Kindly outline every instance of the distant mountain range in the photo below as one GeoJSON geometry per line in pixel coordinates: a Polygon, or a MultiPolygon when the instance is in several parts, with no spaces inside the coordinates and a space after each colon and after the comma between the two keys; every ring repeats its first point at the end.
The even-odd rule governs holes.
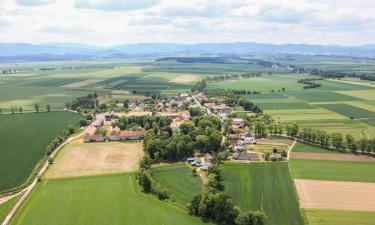
{"type": "Polygon", "coordinates": [[[55,43],[41,44],[37,45],[24,43],[0,43],[0,61],[30,61],[34,60],[38,61],[78,59],[109,58],[118,58],[134,56],[157,55],[188,54],[188,53],[197,54],[254,54],[258,53],[269,54],[281,53],[286,54],[328,55],[356,57],[366,57],[375,58],[375,45],[350,46],[328,45],[289,44],[269,44],[245,42],[235,42],[233,43],[211,43],[189,44],[163,43],[152,43],[130,44],[121,45],[110,47],[99,47],[88,45],[72,43],[55,43]]]}

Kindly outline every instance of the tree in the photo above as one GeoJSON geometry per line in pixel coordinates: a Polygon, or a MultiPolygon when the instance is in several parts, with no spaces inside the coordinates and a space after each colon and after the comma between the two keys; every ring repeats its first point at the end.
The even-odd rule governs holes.
{"type": "Polygon", "coordinates": [[[23,112],[23,108],[20,106],[18,109],[19,113],[22,113],[23,112]]]}
{"type": "Polygon", "coordinates": [[[238,225],[264,225],[265,223],[266,217],[264,213],[259,211],[254,212],[250,210],[250,211],[240,213],[235,220],[235,224],[238,225]]]}
{"type": "Polygon", "coordinates": [[[50,112],[51,111],[51,107],[48,103],[46,107],[47,112],[50,112]]]}
{"type": "Polygon", "coordinates": [[[15,109],[14,106],[11,106],[11,113],[14,114],[15,113],[15,109]]]}
{"type": "Polygon", "coordinates": [[[286,90],[283,86],[282,91],[283,92],[287,91],[286,90]]]}
{"type": "Polygon", "coordinates": [[[332,145],[336,148],[341,148],[343,145],[343,135],[340,133],[332,133],[331,137],[332,141],[332,145]]]}
{"type": "Polygon", "coordinates": [[[40,109],[39,104],[35,104],[34,107],[36,113],[40,112],[39,111],[39,107],[40,109]]]}
{"type": "Polygon", "coordinates": [[[345,138],[346,140],[347,147],[352,150],[353,150],[354,138],[351,134],[346,134],[345,138]]]}

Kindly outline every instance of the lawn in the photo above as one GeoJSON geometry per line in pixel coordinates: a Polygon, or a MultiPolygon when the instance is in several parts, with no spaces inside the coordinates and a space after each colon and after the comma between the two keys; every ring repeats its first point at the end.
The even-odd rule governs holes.
{"type": "Polygon", "coordinates": [[[294,146],[292,150],[294,152],[303,152],[320,153],[338,153],[340,152],[325,149],[315,146],[309,145],[299,142],[297,142],[294,146]]]}
{"type": "Polygon", "coordinates": [[[4,203],[0,204],[0,223],[4,220],[7,215],[7,214],[18,199],[18,197],[12,197],[14,198],[10,199],[4,203]]]}
{"type": "Polygon", "coordinates": [[[342,161],[315,160],[293,159],[289,162],[292,175],[293,178],[300,179],[320,180],[339,181],[366,182],[375,182],[375,163],[342,161]]]}
{"type": "Polygon", "coordinates": [[[157,167],[153,169],[153,177],[163,186],[161,187],[167,188],[171,196],[171,200],[174,201],[184,207],[188,203],[191,201],[196,194],[200,193],[202,186],[202,179],[198,176],[193,176],[191,171],[185,163],[179,163],[177,164],[157,167]]]}
{"type": "Polygon", "coordinates": [[[359,211],[338,210],[318,209],[304,209],[307,218],[310,225],[365,225],[369,225],[374,224],[375,218],[375,212],[359,211]]]}
{"type": "Polygon", "coordinates": [[[49,113],[29,113],[10,115],[0,115],[0,140],[1,144],[0,153],[0,192],[13,188],[22,184],[26,181],[37,164],[45,155],[45,151],[46,147],[54,137],[62,133],[62,130],[68,127],[68,125],[77,123],[80,117],[76,114],[67,112],[53,112],[49,113]]]}
{"type": "Polygon", "coordinates": [[[290,176],[287,163],[260,163],[240,164],[226,163],[221,166],[222,175],[224,180],[225,192],[227,193],[233,198],[234,202],[240,206],[242,210],[264,210],[268,217],[267,222],[268,225],[303,225],[304,223],[298,204],[294,187],[293,182],[290,176]]]}
{"type": "Polygon", "coordinates": [[[142,193],[138,184],[137,184],[133,173],[124,174],[55,180],[46,180],[41,182],[36,188],[30,197],[10,224],[15,225],[27,224],[28,225],[39,225],[43,224],[54,225],[133,225],[139,224],[146,225],[181,225],[204,224],[211,224],[202,222],[200,218],[188,215],[187,210],[166,202],[160,201],[156,197],[142,193]]]}
{"type": "Polygon", "coordinates": [[[375,125],[375,112],[370,111],[347,104],[321,104],[323,105],[319,105],[319,106],[340,114],[345,116],[353,118],[357,120],[360,120],[371,125],[375,125]]]}

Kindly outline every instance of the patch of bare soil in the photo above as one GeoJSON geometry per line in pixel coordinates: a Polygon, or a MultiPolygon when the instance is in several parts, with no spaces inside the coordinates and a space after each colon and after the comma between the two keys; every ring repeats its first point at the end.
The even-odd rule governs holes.
{"type": "Polygon", "coordinates": [[[174,83],[190,83],[195,81],[199,78],[198,77],[197,75],[183,75],[179,76],[169,81],[169,82],[174,83]]]}
{"type": "Polygon", "coordinates": [[[61,87],[68,88],[79,88],[90,85],[103,81],[104,80],[92,79],[88,79],[90,80],[86,80],[74,83],[68,84],[61,87]]]}
{"type": "Polygon", "coordinates": [[[54,161],[51,167],[47,171],[45,175],[46,178],[72,177],[121,172],[125,172],[137,170],[139,159],[143,156],[142,143],[140,142],[124,142],[86,143],[74,142],[64,147],[54,161]]]}
{"type": "Polygon", "coordinates": [[[295,179],[294,181],[296,186],[301,208],[310,208],[333,209],[353,210],[370,211],[375,211],[375,183],[348,182],[326,181],[307,180],[295,179]]]}
{"type": "Polygon", "coordinates": [[[291,152],[291,158],[298,159],[303,159],[322,160],[326,160],[345,161],[349,161],[368,162],[375,162],[375,158],[363,155],[344,154],[332,153],[320,153],[300,152],[291,152]]]}

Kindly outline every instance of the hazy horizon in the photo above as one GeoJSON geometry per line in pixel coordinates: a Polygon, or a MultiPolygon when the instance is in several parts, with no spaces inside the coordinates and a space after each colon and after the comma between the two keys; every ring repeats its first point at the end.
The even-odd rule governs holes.
{"type": "Polygon", "coordinates": [[[278,44],[304,44],[357,46],[370,44],[374,44],[375,29],[375,16],[372,11],[375,7],[375,2],[368,0],[362,0],[354,2],[348,0],[338,1],[318,0],[320,1],[302,0],[294,1],[290,0],[284,1],[268,0],[264,1],[246,0],[221,0],[213,2],[206,0],[179,1],[155,0],[124,1],[103,0],[2,0],[0,6],[0,42],[7,43],[27,43],[34,44],[57,43],[79,43],[103,47],[107,47],[125,44],[146,43],[177,43],[182,44],[248,42],[278,44]]]}

